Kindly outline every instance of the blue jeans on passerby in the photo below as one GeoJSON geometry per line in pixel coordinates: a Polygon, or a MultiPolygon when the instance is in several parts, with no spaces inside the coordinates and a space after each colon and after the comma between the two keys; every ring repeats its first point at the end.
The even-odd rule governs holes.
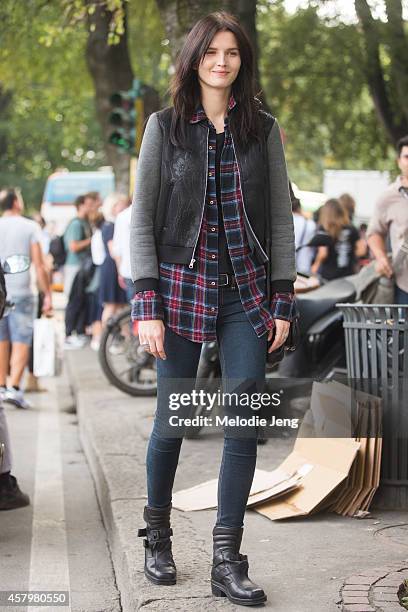
{"type": "Polygon", "coordinates": [[[406,292],[401,289],[397,286],[395,288],[395,303],[401,305],[408,305],[408,292],[406,292]]]}
{"type": "Polygon", "coordinates": [[[0,341],[8,341],[12,343],[19,343],[31,345],[33,336],[33,329],[35,314],[36,299],[32,295],[19,297],[9,296],[14,305],[7,316],[2,318],[0,322],[0,341]]]}
{"type": "MultiPolygon", "coordinates": [[[[164,341],[166,360],[157,359],[158,390],[155,420],[148,446],[146,462],[147,472],[148,505],[154,507],[167,507],[172,500],[172,490],[183,437],[170,437],[164,433],[163,423],[168,413],[169,397],[168,379],[191,379],[195,381],[202,344],[191,341],[173,332],[170,328],[166,327],[164,341]]],[[[249,380],[256,383],[256,391],[262,391],[265,380],[265,370],[267,335],[257,336],[242,306],[238,289],[219,287],[219,307],[216,327],[222,374],[224,392],[233,391],[236,380],[249,380]]],[[[228,428],[224,428],[224,445],[218,484],[218,504],[217,525],[232,527],[242,527],[246,505],[253,479],[255,469],[257,452],[257,427],[253,430],[252,434],[237,438],[228,428]]],[[[253,416],[254,412],[247,405],[246,416],[253,416]]]]}

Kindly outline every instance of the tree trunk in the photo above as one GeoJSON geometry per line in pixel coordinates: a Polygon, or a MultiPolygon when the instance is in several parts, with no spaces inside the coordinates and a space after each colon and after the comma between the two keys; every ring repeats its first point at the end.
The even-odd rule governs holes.
{"type": "MultiPolygon", "coordinates": [[[[8,110],[11,105],[12,99],[12,95],[11,91],[7,91],[0,83],[0,116],[4,122],[7,120],[8,114],[8,110]]],[[[5,131],[1,130],[0,133],[0,156],[5,156],[7,149],[7,139],[5,131]]]]}
{"type": "MultiPolygon", "coordinates": [[[[112,167],[115,175],[117,192],[129,193],[130,155],[122,152],[114,145],[109,144],[108,140],[113,128],[109,123],[109,118],[111,111],[110,97],[113,93],[123,90],[128,90],[132,87],[133,79],[133,73],[130,60],[127,36],[127,20],[125,12],[124,23],[124,32],[117,45],[108,44],[109,27],[112,20],[112,13],[106,9],[105,2],[101,2],[96,5],[96,11],[87,17],[88,33],[86,56],[88,67],[94,83],[96,110],[105,143],[105,150],[108,162],[112,167]]],[[[143,98],[146,117],[161,107],[158,95],[155,89],[146,85],[143,98]]],[[[85,0],[86,5],[95,5],[94,0],[85,0]]],[[[127,4],[126,0],[122,0],[124,10],[126,11],[127,4]]]]}
{"type": "MultiPolygon", "coordinates": [[[[129,173],[130,155],[122,153],[114,146],[109,144],[108,139],[113,127],[109,125],[109,117],[111,110],[110,97],[115,91],[131,89],[133,79],[133,74],[130,62],[127,41],[126,16],[125,20],[125,31],[117,45],[108,45],[109,25],[112,19],[112,13],[105,9],[104,3],[96,4],[96,9],[94,13],[88,16],[88,37],[86,51],[87,64],[94,83],[96,109],[97,115],[102,131],[108,163],[112,166],[116,181],[116,189],[121,192],[128,193],[129,189],[129,173]]],[[[86,5],[93,4],[92,0],[86,0],[86,5]]]]}
{"type": "MultiPolygon", "coordinates": [[[[383,125],[390,140],[394,145],[399,138],[408,132],[408,123],[398,110],[395,110],[391,102],[390,92],[387,88],[381,63],[379,50],[380,42],[378,26],[372,15],[371,10],[366,0],[355,0],[355,7],[363,33],[366,58],[365,72],[371,95],[373,99],[376,110],[380,120],[383,125]]],[[[391,0],[394,5],[396,0],[391,0]]],[[[393,57],[391,61],[396,61],[393,57]]],[[[395,64],[392,69],[396,69],[395,64]]]]}
{"type": "Polygon", "coordinates": [[[408,123],[408,43],[405,31],[402,9],[402,4],[400,0],[385,0],[388,21],[387,26],[387,37],[388,47],[391,58],[392,78],[397,96],[397,100],[395,105],[397,112],[400,111],[399,122],[404,123],[408,123]]]}
{"type": "Polygon", "coordinates": [[[260,88],[260,83],[258,65],[258,50],[256,24],[256,10],[257,0],[156,0],[160,12],[167,36],[170,41],[173,61],[174,62],[184,42],[185,36],[197,20],[210,13],[217,10],[224,10],[233,14],[237,17],[247,33],[253,45],[255,56],[255,73],[257,92],[260,88]]]}

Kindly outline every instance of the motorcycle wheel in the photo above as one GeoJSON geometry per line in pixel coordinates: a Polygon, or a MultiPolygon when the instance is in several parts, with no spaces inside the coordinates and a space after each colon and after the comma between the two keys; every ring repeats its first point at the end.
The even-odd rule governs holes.
{"type": "Polygon", "coordinates": [[[109,320],[102,334],[98,354],[100,365],[107,379],[117,388],[131,396],[143,397],[157,395],[157,385],[156,362],[155,358],[140,347],[138,336],[134,334],[130,315],[131,309],[128,308],[109,320]]]}

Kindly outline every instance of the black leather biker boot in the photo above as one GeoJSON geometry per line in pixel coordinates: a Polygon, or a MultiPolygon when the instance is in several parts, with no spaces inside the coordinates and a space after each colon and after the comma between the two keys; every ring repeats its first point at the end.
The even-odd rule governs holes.
{"type": "Polygon", "coordinates": [[[239,553],[243,532],[243,528],[235,528],[215,526],[213,530],[213,563],[211,575],[212,594],[218,597],[227,597],[232,603],[249,606],[258,605],[265,602],[267,598],[263,590],[249,579],[248,574],[248,565],[247,556],[239,553]]]}
{"type": "Polygon", "coordinates": [[[146,529],[138,529],[138,537],[144,536],[147,538],[143,541],[145,549],[145,559],[144,572],[147,578],[155,584],[162,585],[171,585],[176,584],[176,568],[172,553],[172,544],[170,537],[173,533],[170,527],[170,520],[171,504],[165,508],[154,508],[146,505],[144,509],[143,517],[146,522],[146,529]]]}

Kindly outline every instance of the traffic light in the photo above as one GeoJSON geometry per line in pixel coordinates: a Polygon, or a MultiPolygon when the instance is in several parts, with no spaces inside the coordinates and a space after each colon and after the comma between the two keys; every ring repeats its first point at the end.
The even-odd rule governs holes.
{"type": "Polygon", "coordinates": [[[140,147],[144,117],[144,105],[142,97],[144,92],[144,88],[140,81],[135,79],[131,90],[114,92],[110,97],[110,102],[112,109],[109,119],[109,123],[115,128],[109,136],[109,143],[117,147],[121,152],[131,154],[138,153],[140,147]]]}

